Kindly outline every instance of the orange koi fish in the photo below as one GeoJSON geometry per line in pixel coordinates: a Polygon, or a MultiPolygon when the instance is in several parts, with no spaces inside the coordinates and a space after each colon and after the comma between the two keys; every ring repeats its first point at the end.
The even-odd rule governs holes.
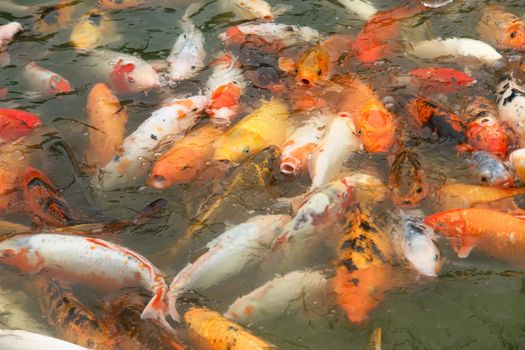
{"type": "Polygon", "coordinates": [[[28,157],[29,149],[21,138],[20,140],[10,143],[5,144],[0,147],[0,211],[7,209],[11,205],[18,195],[17,191],[20,187],[23,172],[28,162],[28,157]]]}
{"type": "Polygon", "coordinates": [[[412,206],[417,204],[427,196],[428,192],[428,186],[424,172],[416,154],[408,150],[403,150],[397,154],[395,159],[391,166],[389,182],[393,202],[399,206],[412,206]]]}
{"type": "Polygon", "coordinates": [[[510,214],[514,216],[525,216],[525,194],[518,194],[511,197],[508,197],[493,201],[485,203],[476,204],[472,207],[479,208],[484,208],[491,209],[510,214]]]}
{"type": "Polygon", "coordinates": [[[336,277],[331,281],[336,295],[336,301],[345,312],[350,322],[359,323],[367,319],[368,315],[381,301],[387,291],[393,287],[392,266],[391,267],[394,251],[390,239],[371,221],[369,216],[357,208],[355,212],[355,219],[351,221],[351,226],[339,246],[340,258],[337,263],[336,277]]]}
{"type": "Polygon", "coordinates": [[[179,184],[191,182],[198,174],[202,170],[206,167],[207,162],[211,160],[215,151],[214,143],[225,133],[221,130],[217,129],[210,125],[206,125],[184,137],[179,141],[175,142],[171,149],[162,155],[156,162],[147,181],[149,186],[159,189],[165,189],[175,184],[179,184]]]}
{"type": "Polygon", "coordinates": [[[31,62],[23,68],[23,76],[34,90],[46,95],[51,95],[71,92],[73,89],[69,81],[60,75],[36,64],[35,62],[31,62]]]}
{"type": "Polygon", "coordinates": [[[21,137],[28,135],[32,130],[42,125],[42,123],[38,116],[24,111],[11,109],[0,108],[0,143],[14,141],[21,137]]]}
{"type": "Polygon", "coordinates": [[[497,48],[506,49],[513,49],[523,51],[525,51],[525,21],[520,17],[510,12],[506,12],[502,6],[494,5],[485,5],[481,18],[477,26],[477,31],[483,40],[494,44],[497,48]]]}
{"type": "Polygon", "coordinates": [[[61,0],[54,6],[44,8],[38,16],[36,20],[35,27],[36,31],[41,34],[46,35],[51,34],[57,32],[67,26],[71,21],[74,10],[74,6],[75,2],[71,0],[61,0]]]}
{"type": "Polygon", "coordinates": [[[439,189],[437,196],[440,208],[446,209],[467,208],[480,203],[485,203],[495,201],[506,198],[525,193],[525,188],[500,188],[478,185],[457,183],[455,184],[446,184],[439,189]]]}
{"type": "Polygon", "coordinates": [[[437,232],[443,233],[449,240],[453,248],[460,258],[466,258],[475,247],[481,250],[487,254],[499,260],[521,267],[525,267],[525,222],[511,215],[494,210],[481,208],[468,208],[451,210],[434,214],[425,218],[425,223],[430,226],[437,232]]]}
{"type": "Polygon", "coordinates": [[[307,86],[311,86],[317,83],[318,81],[327,79],[329,75],[329,56],[327,50],[319,44],[303,52],[297,62],[290,58],[282,57],[279,60],[279,68],[284,71],[294,75],[297,83],[307,86]]]}
{"type": "Polygon", "coordinates": [[[33,286],[40,303],[41,310],[46,315],[48,323],[54,326],[60,338],[78,345],[83,346],[89,349],[97,349],[105,350],[116,349],[116,340],[111,333],[108,326],[76,298],[72,291],[60,284],[55,280],[43,275],[38,275],[33,282],[33,286]]]}
{"type": "Polygon", "coordinates": [[[458,116],[441,108],[432,102],[420,96],[419,96],[409,101],[406,107],[407,112],[411,115],[419,126],[429,126],[439,137],[448,138],[457,142],[458,143],[464,143],[467,141],[466,126],[462,119],[458,116]]]}
{"type": "Polygon", "coordinates": [[[98,169],[104,166],[117,155],[125,136],[125,126],[128,119],[127,109],[121,105],[118,99],[105,84],[99,83],[94,86],[88,96],[87,107],[88,122],[91,127],[88,130],[88,145],[84,153],[84,160],[88,168],[98,169]]]}
{"type": "Polygon", "coordinates": [[[378,60],[388,57],[394,50],[397,44],[395,42],[400,37],[402,21],[406,20],[415,16],[426,9],[423,5],[418,5],[413,7],[409,7],[404,4],[391,10],[379,12],[372,17],[364,26],[353,43],[353,47],[356,52],[358,60],[363,63],[372,63],[378,60]]]}
{"type": "Polygon", "coordinates": [[[353,76],[349,75],[333,77],[334,82],[343,86],[342,101],[340,108],[341,113],[346,113],[353,118],[356,128],[357,135],[363,144],[366,151],[373,153],[378,152],[386,152],[390,150],[395,140],[396,128],[395,116],[389,112],[374,92],[370,86],[353,76]]]}
{"type": "Polygon", "coordinates": [[[438,92],[442,93],[451,92],[455,92],[464,87],[470,86],[476,83],[476,80],[466,73],[451,68],[441,67],[427,67],[425,68],[419,68],[411,71],[407,74],[412,78],[412,83],[417,86],[422,90],[422,93],[433,93],[438,92]]]}
{"type": "Polygon", "coordinates": [[[242,327],[233,322],[228,320],[218,313],[209,309],[201,308],[193,308],[185,313],[184,319],[190,333],[190,340],[197,350],[273,350],[277,349],[275,346],[253,335],[242,327]]]}
{"type": "Polygon", "coordinates": [[[23,173],[22,184],[23,193],[26,210],[35,218],[38,223],[42,223],[48,226],[57,227],[62,227],[70,225],[74,222],[70,209],[66,201],[53,185],[51,181],[40,171],[29,166],[23,173]]]}

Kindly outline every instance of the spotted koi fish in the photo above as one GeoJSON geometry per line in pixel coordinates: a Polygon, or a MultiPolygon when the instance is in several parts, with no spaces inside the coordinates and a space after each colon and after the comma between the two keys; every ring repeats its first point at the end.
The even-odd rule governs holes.
{"type": "Polygon", "coordinates": [[[52,95],[71,92],[73,89],[69,81],[56,73],[53,72],[36,64],[35,62],[31,62],[24,67],[23,72],[23,76],[34,90],[46,95],[52,95]]]}
{"type": "Polygon", "coordinates": [[[525,90],[518,82],[512,73],[501,78],[497,90],[497,103],[500,120],[506,122],[515,130],[519,137],[519,143],[521,147],[525,147],[525,90]]]}

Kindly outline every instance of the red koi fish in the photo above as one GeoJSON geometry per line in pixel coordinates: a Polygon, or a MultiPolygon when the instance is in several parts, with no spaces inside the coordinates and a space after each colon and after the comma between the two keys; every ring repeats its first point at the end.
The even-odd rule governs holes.
{"type": "Polygon", "coordinates": [[[422,93],[442,93],[455,92],[462,88],[470,86],[476,83],[476,80],[466,73],[451,68],[439,67],[428,67],[426,68],[421,68],[413,70],[408,73],[411,78],[414,85],[418,86],[422,93]]]}
{"type": "Polygon", "coordinates": [[[0,142],[3,143],[13,141],[19,138],[27,135],[34,129],[42,125],[42,123],[38,116],[24,111],[10,109],[0,108],[0,142]]]}

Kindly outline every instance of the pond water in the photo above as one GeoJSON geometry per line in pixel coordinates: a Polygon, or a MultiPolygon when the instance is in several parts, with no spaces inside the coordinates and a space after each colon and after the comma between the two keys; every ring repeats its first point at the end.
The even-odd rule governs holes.
{"type": "MultiPolygon", "coordinates": [[[[0,102],[1,107],[24,109],[39,116],[46,127],[38,129],[32,137],[31,164],[49,177],[78,216],[90,221],[108,221],[128,218],[153,200],[164,198],[168,203],[167,210],[147,223],[127,228],[118,235],[106,237],[146,256],[171,278],[200,252],[205,244],[221,232],[211,228],[173,255],[165,255],[165,248],[178,245],[191,219],[187,214],[188,207],[194,207],[208,191],[191,183],[160,191],[141,185],[106,191],[93,190],[89,177],[76,173],[74,165],[61,145],[68,144],[80,160],[87,141],[86,99],[91,87],[97,82],[87,62],[89,54],[79,53],[68,43],[74,20],[55,33],[43,36],[34,29],[35,13],[14,13],[0,12],[0,25],[15,20],[23,24],[25,29],[8,48],[12,63],[0,70],[0,85],[10,90],[0,102]],[[32,60],[69,79],[75,92],[57,96],[45,97],[36,95],[21,77],[20,68],[32,60]]],[[[466,259],[458,259],[444,238],[438,242],[446,261],[438,278],[414,277],[412,283],[391,290],[363,324],[351,324],[329,295],[318,302],[322,307],[281,315],[277,319],[248,325],[251,331],[281,349],[364,349],[372,330],[382,328],[382,349],[520,349],[525,347],[525,274],[475,251],[466,259]]],[[[160,1],[145,6],[106,12],[117,28],[116,39],[104,46],[109,49],[138,56],[149,61],[165,60],[181,30],[179,21],[190,1],[160,1]]],[[[478,38],[475,28],[483,3],[499,3],[520,16],[525,14],[524,1],[489,1],[458,0],[444,9],[425,12],[410,29],[417,36],[478,38]]],[[[277,22],[311,27],[326,35],[336,33],[357,34],[365,23],[334,0],[311,1],[305,0],[278,1],[268,0],[271,5],[287,5],[287,10],[276,18],[277,22]]],[[[418,154],[433,192],[447,180],[475,184],[464,157],[456,154],[453,144],[431,137],[428,131],[406,132],[403,137],[409,138],[412,149],[418,154]]],[[[433,64],[463,69],[461,64],[419,60],[399,52],[388,59],[370,67],[355,63],[349,68],[362,79],[369,82],[381,98],[391,96],[401,105],[406,93],[414,92],[410,86],[392,86],[392,78],[402,72],[433,64]]],[[[192,305],[204,305],[223,313],[236,298],[249,292],[282,271],[257,267],[215,287],[188,294],[181,305],[181,311],[192,305]]],[[[133,132],[167,97],[201,93],[212,70],[207,68],[197,77],[172,86],[137,94],[118,95],[120,100],[128,109],[127,133],[133,132]]],[[[224,8],[219,1],[211,0],[191,19],[205,34],[208,60],[224,48],[217,36],[233,24],[245,21],[231,10],[224,8]]],[[[276,198],[296,196],[308,190],[309,176],[290,177],[278,175],[271,195],[248,192],[240,197],[252,214],[287,211],[275,203],[276,198]]],[[[453,111],[459,111],[471,96],[483,96],[494,100],[499,74],[487,67],[479,66],[466,70],[478,81],[474,86],[457,92],[432,96],[453,111]]],[[[387,183],[389,168],[385,154],[371,155],[360,151],[345,162],[345,171],[373,172],[387,183]]],[[[327,276],[333,276],[334,252],[328,249],[321,249],[303,266],[325,271],[327,276]]],[[[257,105],[258,100],[277,94],[249,85],[241,99],[246,114],[257,105]]],[[[373,211],[377,223],[390,233],[395,210],[391,203],[380,203],[373,211]]],[[[97,313],[103,314],[100,304],[102,296],[78,286],[78,296],[97,313]]],[[[47,325],[35,301],[16,306],[25,310],[51,335],[55,331],[47,325]]],[[[4,269],[5,281],[1,287],[14,290],[21,287],[28,276],[4,269]]],[[[74,19],[95,6],[95,1],[73,1],[74,19]]],[[[437,210],[431,195],[415,207],[428,215],[437,210]]],[[[403,3],[396,0],[374,0],[376,7],[382,11],[403,3]]],[[[7,215],[6,219],[30,225],[30,216],[7,215]]],[[[238,209],[233,207],[224,213],[224,223],[230,224],[238,209]]],[[[20,5],[35,5],[40,2],[18,0],[20,5]]],[[[401,39],[408,45],[413,38],[408,34],[401,39]]],[[[210,183],[221,184],[218,179],[208,179],[210,183]]],[[[512,51],[499,50],[504,54],[515,55],[512,51]]],[[[1,312],[10,315],[9,307],[1,312]]]]}

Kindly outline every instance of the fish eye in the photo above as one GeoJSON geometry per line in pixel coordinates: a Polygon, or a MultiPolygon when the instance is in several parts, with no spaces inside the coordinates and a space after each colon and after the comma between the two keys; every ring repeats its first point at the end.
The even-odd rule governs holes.
{"type": "Polygon", "coordinates": [[[514,39],[517,35],[517,31],[514,31],[510,33],[510,37],[514,39]]]}
{"type": "Polygon", "coordinates": [[[317,74],[319,77],[322,73],[322,72],[321,68],[318,68],[317,70],[317,74]]]}
{"type": "Polygon", "coordinates": [[[442,222],[437,222],[436,226],[439,227],[445,227],[445,224],[442,222]]]}
{"type": "Polygon", "coordinates": [[[196,66],[192,65],[191,68],[193,70],[197,69],[196,68],[196,66]]]}
{"type": "Polygon", "coordinates": [[[136,81],[131,77],[129,77],[127,78],[129,83],[133,83],[136,81]]]}
{"type": "Polygon", "coordinates": [[[480,180],[483,184],[484,183],[488,181],[487,177],[483,176],[481,176],[480,180]]]}
{"type": "Polygon", "coordinates": [[[436,254],[434,257],[434,259],[436,262],[439,258],[440,257],[436,254]]]}
{"type": "Polygon", "coordinates": [[[363,130],[359,129],[361,130],[358,130],[358,135],[361,136],[363,135],[363,130]]]}
{"type": "Polygon", "coordinates": [[[415,191],[417,192],[415,193],[420,193],[424,190],[420,187],[417,187],[415,191]]]}
{"type": "Polygon", "coordinates": [[[249,154],[250,152],[250,150],[248,146],[245,146],[242,150],[243,153],[245,154],[249,154]]]}

